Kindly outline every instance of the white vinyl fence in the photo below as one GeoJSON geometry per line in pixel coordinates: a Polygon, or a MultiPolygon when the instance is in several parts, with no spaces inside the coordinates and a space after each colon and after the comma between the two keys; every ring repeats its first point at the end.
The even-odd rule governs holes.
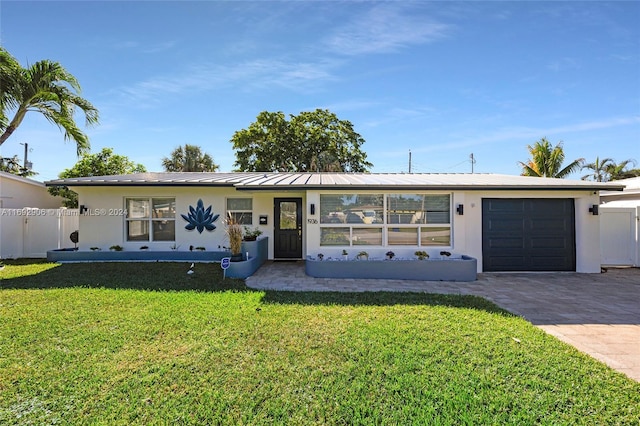
{"type": "Polygon", "coordinates": [[[639,225],[640,207],[608,207],[602,204],[599,209],[600,221],[601,261],[602,266],[640,266],[639,255],[640,257],[639,225]]]}
{"type": "Polygon", "coordinates": [[[71,248],[75,246],[70,238],[70,234],[78,229],[79,218],[77,209],[45,209],[33,208],[11,209],[0,209],[0,258],[4,259],[17,258],[44,258],[48,250],[63,248],[71,248]]]}

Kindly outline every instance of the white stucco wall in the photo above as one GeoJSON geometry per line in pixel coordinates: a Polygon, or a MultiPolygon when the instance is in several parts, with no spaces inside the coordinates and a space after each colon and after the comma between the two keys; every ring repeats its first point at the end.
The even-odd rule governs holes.
{"type": "MultiPolygon", "coordinates": [[[[79,203],[89,209],[87,213],[80,216],[80,250],[88,250],[92,247],[97,247],[107,251],[111,245],[120,245],[126,250],[137,250],[144,245],[149,246],[151,250],[170,250],[175,245],[181,251],[188,251],[191,244],[195,247],[202,246],[211,251],[219,250],[219,246],[229,246],[224,225],[226,210],[226,199],[248,197],[253,199],[253,224],[251,228],[258,228],[273,241],[273,200],[274,196],[300,197],[304,199],[303,194],[297,193],[290,194],[237,191],[233,188],[193,187],[76,187],[71,188],[79,194],[79,203]],[[176,199],[176,242],[156,242],[126,241],[125,229],[125,219],[121,213],[125,206],[125,199],[132,197],[168,197],[176,199]],[[221,215],[214,223],[217,228],[213,231],[204,230],[201,234],[196,230],[185,230],[186,221],[179,215],[188,214],[189,206],[195,207],[199,199],[203,201],[205,208],[212,205],[212,213],[221,215]],[[258,217],[266,214],[269,223],[265,226],[258,225],[258,217]],[[106,214],[94,214],[101,210],[106,214]]],[[[269,257],[273,258],[273,244],[270,242],[269,257]]]]}
{"type": "Polygon", "coordinates": [[[49,209],[56,209],[62,207],[62,197],[55,197],[49,194],[47,189],[44,184],[39,182],[2,172],[0,172],[0,208],[16,208],[31,207],[49,209]]]}
{"type": "MultiPolygon", "coordinates": [[[[147,245],[154,249],[169,250],[174,242],[127,242],[125,236],[124,217],[107,213],[125,208],[124,201],[128,197],[174,197],[176,201],[176,244],[180,250],[188,250],[190,245],[203,246],[208,250],[218,250],[219,246],[228,245],[223,225],[227,197],[253,197],[253,221],[269,239],[269,258],[273,258],[274,197],[302,197],[303,213],[303,258],[321,253],[327,256],[340,257],[343,247],[320,247],[320,194],[341,194],[345,191],[310,191],[306,194],[298,191],[269,192],[265,191],[248,192],[227,188],[203,187],[75,187],[75,191],[79,193],[79,202],[92,210],[105,209],[107,214],[96,216],[80,215],[80,250],[88,250],[92,247],[100,247],[103,251],[115,244],[121,245],[127,250],[138,250],[140,246],[147,245]],[[221,215],[215,223],[218,228],[212,232],[204,231],[201,235],[196,231],[189,231],[184,228],[185,222],[179,215],[187,213],[189,206],[195,206],[198,200],[202,198],[205,208],[212,204],[212,212],[221,215]],[[258,226],[259,215],[268,215],[268,225],[258,226]],[[315,204],[315,215],[310,214],[310,204],[315,204]]],[[[590,205],[598,204],[599,196],[589,191],[430,191],[429,194],[452,194],[452,243],[450,247],[423,248],[432,255],[438,256],[443,249],[456,253],[469,255],[478,259],[478,272],[482,272],[482,198],[571,198],[575,200],[576,254],[577,272],[600,273],[600,247],[599,219],[588,212],[590,205]],[[455,210],[458,204],[464,204],[464,215],[458,215],[455,210]]],[[[365,247],[370,256],[382,258],[388,250],[393,250],[399,257],[412,257],[416,247],[391,246],[365,247]]],[[[346,247],[352,257],[365,246],[346,247]]],[[[356,191],[361,194],[377,194],[381,191],[356,191]]],[[[417,191],[391,191],[395,193],[414,193],[417,191]]]]}
{"type": "MultiPolygon", "coordinates": [[[[459,222],[463,222],[463,228],[464,235],[461,246],[456,245],[453,250],[466,253],[478,259],[478,272],[482,272],[482,198],[549,198],[574,199],[575,211],[576,257],[576,271],[586,273],[600,273],[599,224],[598,217],[589,213],[589,207],[594,204],[598,204],[599,196],[590,191],[584,191],[580,193],[565,191],[495,191],[475,192],[469,191],[464,194],[465,204],[464,216],[459,218],[459,222]]],[[[460,232],[459,226],[456,231],[460,232]]],[[[460,241],[456,239],[456,244],[460,241]]]]}
{"type": "MultiPolygon", "coordinates": [[[[448,250],[455,253],[469,255],[478,259],[478,272],[482,272],[482,198],[574,198],[575,208],[576,254],[576,272],[593,273],[600,273],[599,226],[598,216],[591,215],[588,210],[594,204],[598,204],[599,195],[590,191],[577,192],[573,191],[460,191],[448,192],[428,191],[429,194],[451,193],[452,197],[452,242],[451,247],[421,248],[436,258],[441,250],[448,250]],[[460,204],[464,204],[464,215],[456,214],[456,207],[460,204]]],[[[307,253],[312,256],[322,253],[326,257],[340,257],[343,247],[320,247],[320,224],[306,224],[307,246],[307,253]]],[[[382,258],[389,249],[401,257],[412,257],[417,247],[387,246],[385,247],[366,247],[370,256],[382,258]]],[[[320,192],[310,190],[307,204],[316,203],[316,216],[309,219],[320,219],[319,210],[320,192]]],[[[365,247],[352,246],[346,248],[352,257],[365,247]]],[[[322,194],[340,194],[340,191],[323,191],[322,194]]],[[[356,191],[363,194],[372,193],[380,193],[380,191],[356,191]]],[[[408,194],[416,192],[404,191],[408,194]]],[[[400,190],[393,193],[402,193],[400,190]]]]}

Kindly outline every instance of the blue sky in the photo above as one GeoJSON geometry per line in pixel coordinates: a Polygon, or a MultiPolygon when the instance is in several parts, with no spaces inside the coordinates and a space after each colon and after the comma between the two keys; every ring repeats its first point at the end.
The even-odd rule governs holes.
{"type": "MultiPolygon", "coordinates": [[[[554,144],[562,140],[568,161],[582,156],[590,163],[596,156],[640,160],[640,2],[358,2],[348,1],[228,2],[208,1],[180,2],[4,1],[0,3],[0,42],[23,66],[45,58],[58,61],[80,80],[83,95],[101,111],[101,125],[87,129],[94,153],[107,146],[154,171],[161,171],[161,159],[182,143],[199,144],[226,171],[232,171],[235,158],[230,139],[235,131],[247,127],[261,111],[282,111],[287,115],[325,107],[351,123],[366,141],[363,148],[374,165],[373,172],[407,172],[410,150],[413,172],[471,172],[470,153],[475,154],[475,172],[520,174],[518,162],[528,159],[526,146],[545,136],[554,144]]],[[[2,148],[2,156],[24,155],[21,142],[29,142],[29,157],[40,180],[52,179],[77,161],[74,144],[63,141],[62,132],[32,112],[2,148]]]]}

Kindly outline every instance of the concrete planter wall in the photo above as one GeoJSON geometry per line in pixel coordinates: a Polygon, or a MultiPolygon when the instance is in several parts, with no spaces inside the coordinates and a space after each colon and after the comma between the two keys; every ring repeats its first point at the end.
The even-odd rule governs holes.
{"type": "Polygon", "coordinates": [[[339,261],[325,260],[321,261],[307,259],[305,263],[306,274],[313,277],[334,278],[359,278],[382,279],[400,279],[430,281],[461,281],[468,282],[477,280],[477,259],[464,255],[458,259],[396,260],[357,260],[339,261]]]}
{"type": "MultiPolygon", "coordinates": [[[[127,251],[86,251],[52,250],[47,252],[47,260],[54,262],[94,262],[117,261],[155,261],[218,262],[225,257],[231,257],[231,253],[227,251],[155,251],[149,250],[127,251]]],[[[226,272],[227,277],[244,279],[251,275],[265,262],[268,256],[268,238],[264,237],[255,241],[242,243],[242,250],[244,260],[239,262],[232,262],[226,272]],[[245,253],[249,254],[248,260],[245,253]]]]}
{"type": "Polygon", "coordinates": [[[220,261],[224,257],[230,256],[230,253],[225,251],[153,251],[149,250],[129,251],[79,251],[57,250],[52,250],[47,252],[47,259],[50,261],[56,261],[60,262],[69,261],[173,261],[210,262],[220,261]]]}
{"type": "Polygon", "coordinates": [[[254,241],[247,242],[247,241],[242,242],[242,248],[244,261],[238,262],[231,262],[229,267],[226,271],[226,276],[233,278],[246,278],[250,276],[267,260],[268,254],[268,237],[264,237],[254,241]],[[245,257],[248,252],[248,259],[245,257]]]}

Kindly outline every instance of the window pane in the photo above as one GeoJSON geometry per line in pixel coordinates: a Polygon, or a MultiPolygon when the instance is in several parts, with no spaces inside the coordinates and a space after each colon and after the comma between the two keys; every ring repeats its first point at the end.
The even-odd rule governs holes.
{"type": "Polygon", "coordinates": [[[250,212],[228,212],[228,217],[229,217],[236,223],[243,225],[251,225],[253,224],[252,217],[252,213],[250,212]]]}
{"type": "Polygon", "coordinates": [[[388,228],[387,237],[389,245],[418,245],[418,232],[417,228],[388,228]]]}
{"type": "Polygon", "coordinates": [[[364,194],[342,195],[326,195],[320,194],[320,205],[321,223],[361,223],[370,224],[383,222],[383,194],[364,194]]]}
{"type": "Polygon", "coordinates": [[[429,195],[425,197],[425,204],[427,212],[426,215],[426,223],[433,223],[446,224],[450,223],[450,195],[429,195]]]}
{"type": "Polygon", "coordinates": [[[297,229],[297,202],[281,201],[279,205],[280,216],[279,221],[279,230],[293,230],[297,229]]]}
{"type": "Polygon", "coordinates": [[[340,246],[349,245],[349,241],[350,233],[349,228],[345,227],[337,227],[333,228],[321,228],[321,237],[320,246],[340,246]]]}
{"type": "Polygon", "coordinates": [[[153,204],[153,218],[175,218],[175,199],[171,198],[155,198],[152,200],[153,204]]]}
{"type": "Polygon", "coordinates": [[[450,198],[449,194],[441,195],[403,194],[390,194],[387,198],[387,223],[392,224],[412,224],[435,223],[450,223],[450,198]]]}
{"type": "Polygon", "coordinates": [[[353,228],[353,245],[382,245],[382,229],[370,227],[371,228],[353,228]]]}
{"type": "Polygon", "coordinates": [[[425,195],[409,194],[390,194],[387,198],[387,223],[392,224],[408,224],[425,223],[425,195]]]}
{"type": "Polygon", "coordinates": [[[252,198],[228,198],[227,201],[227,210],[241,210],[252,211],[252,198]]]}
{"type": "Polygon", "coordinates": [[[424,246],[449,246],[450,242],[451,230],[447,227],[423,227],[420,229],[421,245],[424,246]]]}
{"type": "Polygon", "coordinates": [[[175,241],[175,220],[153,220],[153,241],[175,241]]]}
{"type": "Polygon", "coordinates": [[[127,229],[127,241],[149,241],[149,222],[145,220],[130,220],[126,221],[127,229]]]}
{"type": "Polygon", "coordinates": [[[147,218],[150,216],[149,205],[149,200],[145,198],[146,199],[132,199],[126,199],[127,209],[127,217],[132,218],[147,218]]]}

